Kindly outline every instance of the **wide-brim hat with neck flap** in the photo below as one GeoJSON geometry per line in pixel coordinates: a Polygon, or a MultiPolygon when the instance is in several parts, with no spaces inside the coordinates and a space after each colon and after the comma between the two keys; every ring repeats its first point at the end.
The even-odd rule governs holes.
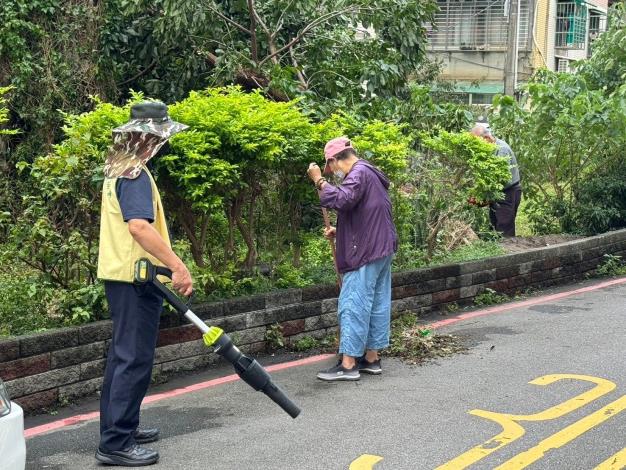
{"type": "Polygon", "coordinates": [[[157,154],[170,137],[188,128],[188,126],[172,120],[168,115],[168,107],[160,101],[143,101],[131,106],[129,122],[113,130],[113,144],[108,153],[104,169],[104,173],[107,178],[123,178],[134,179],[139,176],[146,163],[157,154]]]}

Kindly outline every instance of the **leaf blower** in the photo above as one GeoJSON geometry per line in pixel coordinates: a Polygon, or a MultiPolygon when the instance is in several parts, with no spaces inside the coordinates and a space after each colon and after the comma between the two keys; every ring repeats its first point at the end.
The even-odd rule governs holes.
{"type": "Polygon", "coordinates": [[[193,313],[189,307],[175,294],[156,278],[161,275],[171,279],[173,273],[167,268],[153,265],[148,259],[142,258],[135,263],[135,283],[140,284],[152,283],[164,296],[167,301],[171,305],[202,331],[204,343],[209,347],[213,347],[214,351],[234,366],[236,372],[241,379],[257,391],[261,391],[271,399],[294,419],[300,414],[301,409],[289,399],[285,393],[273,382],[271,377],[265,369],[255,360],[243,354],[233,343],[228,335],[220,327],[209,326],[193,313]]]}

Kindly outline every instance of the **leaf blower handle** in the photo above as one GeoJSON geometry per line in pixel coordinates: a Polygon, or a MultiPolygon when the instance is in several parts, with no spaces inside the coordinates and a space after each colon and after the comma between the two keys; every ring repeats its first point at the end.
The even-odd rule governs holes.
{"type": "Polygon", "coordinates": [[[164,276],[170,279],[172,279],[172,275],[173,275],[172,271],[168,268],[163,266],[156,266],[156,274],[164,276]]]}
{"type": "Polygon", "coordinates": [[[171,279],[172,275],[172,271],[166,267],[160,266],[154,266],[147,258],[142,258],[135,263],[135,282],[140,284],[151,283],[158,289],[168,302],[180,313],[184,315],[198,328],[205,334],[210,328],[190,310],[189,306],[184,303],[180,298],[159,281],[157,276],[161,275],[171,279]]]}

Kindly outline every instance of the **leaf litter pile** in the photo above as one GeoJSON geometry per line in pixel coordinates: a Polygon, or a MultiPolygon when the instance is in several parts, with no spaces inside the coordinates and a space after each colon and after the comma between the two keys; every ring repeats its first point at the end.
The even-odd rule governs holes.
{"type": "Polygon", "coordinates": [[[413,313],[406,313],[392,322],[390,346],[384,351],[386,355],[400,358],[409,364],[423,364],[424,362],[465,352],[467,348],[463,343],[460,338],[452,335],[438,334],[430,327],[416,324],[417,316],[413,313]]]}

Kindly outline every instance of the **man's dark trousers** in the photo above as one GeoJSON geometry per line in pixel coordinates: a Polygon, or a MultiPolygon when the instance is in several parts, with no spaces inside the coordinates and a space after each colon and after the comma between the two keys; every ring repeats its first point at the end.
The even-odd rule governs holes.
{"type": "Polygon", "coordinates": [[[113,338],[109,349],[105,374],[101,395],[100,412],[100,448],[105,451],[112,451],[126,449],[135,443],[133,435],[139,424],[140,406],[150,383],[155,350],[159,328],[159,320],[164,298],[151,286],[138,286],[128,283],[105,281],[105,291],[113,324],[113,338]]]}
{"type": "Polygon", "coordinates": [[[515,221],[518,209],[521,201],[522,193],[521,185],[518,183],[504,190],[504,200],[491,204],[489,213],[492,226],[497,231],[508,237],[512,237],[516,236],[515,221]]]}

